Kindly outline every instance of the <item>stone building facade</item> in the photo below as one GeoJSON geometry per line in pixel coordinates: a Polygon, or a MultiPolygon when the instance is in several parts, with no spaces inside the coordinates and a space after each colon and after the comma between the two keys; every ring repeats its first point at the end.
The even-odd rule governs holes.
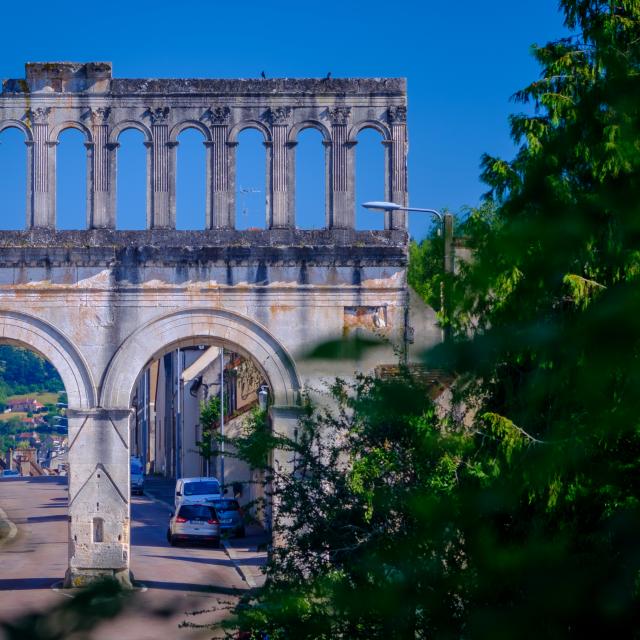
{"type": "Polygon", "coordinates": [[[386,156],[385,197],[405,204],[407,200],[406,88],[404,79],[134,80],[112,78],[109,63],[27,63],[25,79],[4,81],[0,95],[0,131],[11,127],[24,132],[28,162],[26,230],[0,232],[0,341],[33,349],[45,357],[59,370],[69,398],[69,566],[66,583],[77,586],[100,575],[112,575],[126,583],[129,578],[129,467],[132,396],[146,365],[181,346],[214,345],[248,356],[261,368],[272,398],[270,413],[274,431],[293,432],[301,389],[337,372],[335,362],[307,362],[302,356],[316,344],[361,329],[375,332],[402,348],[407,330],[407,236],[404,213],[387,214],[384,231],[354,230],[354,147],[358,131],[370,127],[382,133],[386,156]],[[238,133],[247,127],[261,131],[268,152],[266,230],[235,230],[235,151],[238,133]],[[188,127],[203,133],[207,156],[207,215],[203,230],[175,231],[175,164],[177,135],[188,127]],[[308,126],[319,130],[324,138],[327,182],[326,227],[320,230],[297,229],[294,206],[295,146],[298,133],[308,126]],[[56,147],[61,131],[74,127],[85,135],[88,172],[86,229],[56,231],[56,147]],[[118,135],[130,128],[143,132],[147,149],[147,230],[140,231],[115,230],[118,135]]]}

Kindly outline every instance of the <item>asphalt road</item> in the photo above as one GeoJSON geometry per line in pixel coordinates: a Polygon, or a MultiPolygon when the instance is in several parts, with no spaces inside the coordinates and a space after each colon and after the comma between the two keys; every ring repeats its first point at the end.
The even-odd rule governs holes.
{"type": "MultiPolygon", "coordinates": [[[[157,640],[161,638],[212,638],[212,632],[190,627],[179,628],[179,624],[199,625],[219,620],[228,615],[228,609],[247,586],[223,550],[203,547],[170,547],[165,539],[169,510],[167,506],[145,497],[133,497],[132,502],[132,529],[131,568],[137,583],[143,587],[129,596],[125,613],[115,620],[102,624],[91,636],[97,640],[157,640]],[[195,611],[202,612],[195,615],[187,615],[195,611]]],[[[65,479],[50,477],[37,478],[9,478],[0,480],[0,505],[18,528],[18,535],[0,549],[0,623],[57,605],[74,596],[69,592],[51,589],[63,579],[67,561],[67,495],[65,479]]]]}

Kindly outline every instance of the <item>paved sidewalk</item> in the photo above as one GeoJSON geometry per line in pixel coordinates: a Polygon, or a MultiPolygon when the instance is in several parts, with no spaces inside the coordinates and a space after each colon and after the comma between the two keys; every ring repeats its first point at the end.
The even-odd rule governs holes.
{"type": "MultiPolygon", "coordinates": [[[[224,538],[222,543],[229,557],[238,571],[249,587],[253,588],[263,586],[265,578],[262,570],[267,561],[267,547],[270,541],[269,534],[261,526],[253,524],[246,527],[247,534],[245,538],[224,538]]],[[[157,476],[147,476],[145,480],[145,494],[167,505],[172,509],[174,505],[175,488],[176,480],[157,476]]]]}

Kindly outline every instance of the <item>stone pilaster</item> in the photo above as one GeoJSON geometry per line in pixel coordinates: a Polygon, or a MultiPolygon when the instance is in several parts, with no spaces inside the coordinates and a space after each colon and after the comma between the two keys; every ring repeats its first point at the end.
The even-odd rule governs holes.
{"type": "MultiPolygon", "coordinates": [[[[282,436],[291,440],[297,440],[297,432],[301,408],[297,406],[272,405],[269,409],[269,415],[273,435],[282,436]]],[[[276,475],[280,473],[290,473],[293,469],[295,464],[294,455],[291,451],[275,449],[272,453],[272,462],[276,475]]],[[[267,506],[266,521],[272,527],[274,521],[278,515],[279,503],[276,490],[274,492],[271,505],[267,506]]],[[[282,546],[282,541],[275,531],[273,538],[273,545],[282,546]]],[[[278,483],[277,476],[274,482],[278,483]]]]}
{"type": "Polygon", "coordinates": [[[170,153],[172,148],[169,144],[169,129],[168,125],[169,107],[149,109],[151,121],[152,144],[151,153],[151,189],[150,228],[175,228],[175,220],[171,219],[171,206],[170,183],[173,183],[175,190],[175,174],[170,175],[170,153]]]}
{"type": "Polygon", "coordinates": [[[332,135],[330,173],[330,228],[354,229],[353,182],[353,163],[351,146],[348,141],[348,123],[351,111],[350,107],[340,106],[328,109],[327,113],[331,123],[332,135]]]}
{"type": "Polygon", "coordinates": [[[90,110],[94,145],[90,152],[91,160],[89,178],[89,190],[88,227],[97,229],[101,228],[112,229],[116,226],[111,184],[111,151],[108,141],[109,128],[108,121],[111,109],[106,106],[90,110]]]}
{"type": "Polygon", "coordinates": [[[213,107],[204,115],[210,122],[212,137],[212,142],[206,143],[207,149],[207,203],[206,220],[207,228],[233,228],[235,221],[235,200],[232,187],[231,170],[233,155],[232,149],[227,143],[229,124],[231,120],[231,110],[227,107],[213,107]]]}
{"type": "MultiPolygon", "coordinates": [[[[407,167],[407,142],[406,119],[406,106],[391,106],[388,110],[388,115],[391,132],[390,165],[390,200],[404,206],[408,206],[407,167]]],[[[385,229],[405,229],[407,223],[405,211],[394,211],[387,214],[385,229]]]]}
{"type": "Polygon", "coordinates": [[[55,195],[55,179],[51,180],[50,171],[50,148],[48,144],[49,129],[48,118],[52,108],[29,109],[26,114],[26,118],[33,132],[33,145],[31,149],[29,169],[30,176],[28,180],[30,188],[29,199],[29,208],[31,213],[29,221],[31,228],[55,228],[55,214],[52,205],[52,194],[49,186],[53,186],[53,191],[55,195]]]}
{"type": "Polygon", "coordinates": [[[69,567],[65,580],[66,587],[79,587],[104,577],[112,577],[126,585],[130,584],[129,570],[130,552],[130,474],[129,429],[130,409],[110,409],[76,410],[70,409],[68,413],[69,421],[69,567]]]}
{"type": "Polygon", "coordinates": [[[287,157],[288,153],[287,134],[292,111],[291,107],[277,107],[267,109],[266,118],[271,126],[272,137],[271,158],[271,166],[269,188],[271,202],[270,213],[268,224],[269,228],[287,228],[291,226],[291,216],[289,211],[288,182],[288,166],[287,157]]]}

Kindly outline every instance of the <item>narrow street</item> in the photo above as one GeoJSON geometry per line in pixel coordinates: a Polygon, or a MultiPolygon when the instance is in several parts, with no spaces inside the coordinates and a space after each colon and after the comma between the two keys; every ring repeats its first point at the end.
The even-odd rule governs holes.
{"type": "MultiPolygon", "coordinates": [[[[212,631],[178,627],[179,623],[204,624],[224,617],[229,606],[248,587],[224,550],[196,546],[172,547],[165,541],[169,507],[144,496],[132,498],[132,549],[131,570],[140,589],[131,594],[131,605],[122,616],[99,627],[93,637],[98,639],[138,640],[164,638],[212,638],[212,631]],[[210,610],[198,615],[185,615],[189,612],[210,610]]],[[[73,595],[64,590],[53,590],[53,586],[61,587],[67,561],[67,491],[65,478],[44,477],[0,480],[0,505],[18,528],[17,536],[0,548],[0,621],[8,621],[32,611],[41,611],[73,595]]]]}

